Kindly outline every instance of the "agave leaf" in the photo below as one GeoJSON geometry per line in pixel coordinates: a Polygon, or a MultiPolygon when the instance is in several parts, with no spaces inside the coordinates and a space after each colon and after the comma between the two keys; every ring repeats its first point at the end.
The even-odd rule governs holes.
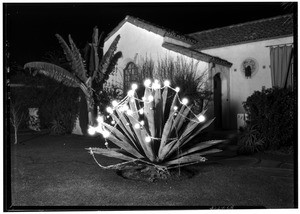
{"type": "Polygon", "coordinates": [[[162,122],[162,126],[164,126],[164,121],[165,123],[164,118],[164,116],[166,112],[165,109],[166,109],[167,99],[168,91],[168,87],[165,87],[162,94],[162,103],[163,101],[162,106],[162,116],[163,114],[162,120],[163,118],[162,122]]]}
{"type": "Polygon", "coordinates": [[[135,158],[131,157],[119,152],[121,150],[115,149],[111,149],[95,148],[91,148],[87,150],[91,150],[92,152],[96,154],[100,154],[106,156],[119,159],[130,161],[131,160],[135,160],[135,158]]]}
{"type": "Polygon", "coordinates": [[[123,135],[120,131],[113,127],[105,123],[102,124],[111,132],[111,135],[109,135],[108,139],[121,148],[125,150],[129,153],[137,157],[137,158],[141,158],[143,157],[134,147],[130,142],[127,137],[123,135]]]}
{"type": "Polygon", "coordinates": [[[75,72],[78,77],[84,82],[86,82],[87,78],[86,73],[87,75],[87,72],[84,66],[83,61],[83,60],[79,51],[75,44],[70,35],[69,36],[69,40],[71,48],[72,54],[73,52],[72,64],[73,64],[75,68],[75,72]]]}
{"type": "Polygon", "coordinates": [[[129,118],[122,114],[117,111],[116,111],[125,128],[129,135],[130,135],[135,139],[133,143],[135,144],[137,148],[142,148],[147,158],[151,160],[154,160],[154,157],[152,151],[151,144],[145,142],[145,135],[142,134],[140,129],[134,129],[133,125],[137,122],[133,118],[129,117],[129,118]],[[130,126],[126,125],[127,123],[131,124],[130,126]]]}
{"type": "Polygon", "coordinates": [[[131,144],[132,145],[138,150],[136,151],[142,151],[141,147],[139,147],[137,146],[139,145],[134,142],[136,141],[133,135],[131,134],[130,133],[131,130],[128,131],[127,127],[126,126],[128,125],[124,124],[123,124],[122,120],[118,118],[115,114],[115,113],[111,115],[114,120],[115,120],[116,124],[118,124],[118,126],[123,132],[126,136],[131,144]]]}
{"type": "Polygon", "coordinates": [[[192,121],[191,122],[191,123],[195,123],[184,131],[180,138],[173,146],[168,152],[166,155],[166,157],[170,156],[174,152],[187,143],[195,137],[204,129],[208,127],[213,121],[213,118],[212,120],[207,122],[204,124],[199,124],[192,121]],[[200,125],[201,127],[193,134],[193,130],[200,125]]]}
{"type": "Polygon", "coordinates": [[[195,162],[205,162],[206,160],[207,159],[200,154],[198,153],[195,154],[193,154],[186,156],[182,157],[172,160],[166,162],[163,164],[168,166],[172,165],[185,164],[195,162]]]}
{"type": "Polygon", "coordinates": [[[49,77],[57,81],[58,82],[60,82],[67,86],[74,87],[80,87],[81,83],[80,80],[68,71],[65,69],[54,64],[43,62],[29,62],[24,65],[24,69],[28,68],[29,69],[33,69],[38,71],[39,73],[49,77]]]}
{"type": "MultiPolygon", "coordinates": [[[[211,125],[214,120],[215,119],[210,119],[212,120],[205,122],[207,123],[201,124],[202,126],[198,129],[197,130],[194,134],[191,134],[189,138],[183,141],[183,143],[179,146],[183,146],[184,145],[195,137],[203,130],[211,125]]],[[[182,134],[182,139],[187,138],[185,137],[189,135],[183,136],[182,134]]]]}
{"type": "Polygon", "coordinates": [[[161,89],[156,89],[158,90],[155,90],[154,98],[155,108],[155,123],[156,133],[155,137],[160,137],[162,133],[162,125],[164,114],[163,116],[162,104],[163,106],[162,100],[161,89]]]}
{"type": "MultiPolygon", "coordinates": [[[[153,161],[155,158],[154,154],[153,153],[153,144],[152,146],[153,141],[147,142],[145,140],[146,136],[148,135],[145,129],[143,128],[139,129],[141,128],[135,129],[137,128],[133,128],[133,130],[134,134],[137,139],[137,141],[136,142],[140,144],[140,145],[143,149],[144,153],[145,153],[149,160],[153,161]]],[[[134,125],[135,124],[139,122],[140,121],[136,120],[133,116],[128,116],[128,118],[130,122],[130,124],[134,125]]],[[[134,110],[133,108],[132,110],[134,110]]]]}
{"type": "MultiPolygon", "coordinates": [[[[176,119],[178,118],[178,120],[175,120],[176,124],[176,125],[173,126],[175,127],[177,132],[179,131],[187,117],[190,111],[190,109],[188,108],[182,108],[179,114],[181,114],[177,116],[176,119]]],[[[184,107],[183,105],[182,107],[184,107]]]]}
{"type": "Polygon", "coordinates": [[[212,141],[207,141],[198,143],[194,145],[189,149],[188,149],[185,151],[181,153],[180,153],[179,157],[187,155],[191,153],[193,153],[197,151],[202,150],[215,145],[221,143],[225,141],[226,140],[210,140],[212,141]]]}
{"type": "Polygon", "coordinates": [[[166,155],[173,146],[178,140],[179,139],[175,139],[166,144],[162,147],[160,147],[158,154],[158,159],[161,161],[165,159],[166,157],[166,155]]]}
{"type": "Polygon", "coordinates": [[[164,125],[164,126],[161,137],[161,141],[159,151],[159,157],[162,157],[161,151],[164,146],[167,142],[169,136],[170,136],[172,129],[172,128],[174,121],[174,112],[175,114],[174,107],[175,107],[178,100],[176,94],[173,99],[170,109],[169,117],[168,117],[167,121],[164,125]]]}
{"type": "Polygon", "coordinates": [[[146,97],[146,102],[144,102],[144,114],[146,121],[145,121],[150,132],[152,137],[155,137],[155,124],[154,107],[154,102],[148,102],[148,98],[151,94],[152,97],[152,93],[150,88],[146,88],[144,94],[145,99],[146,97]]]}

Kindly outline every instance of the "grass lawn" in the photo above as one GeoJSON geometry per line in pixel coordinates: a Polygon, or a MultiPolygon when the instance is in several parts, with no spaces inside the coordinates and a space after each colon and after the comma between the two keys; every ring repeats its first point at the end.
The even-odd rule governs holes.
{"type": "MultiPolygon", "coordinates": [[[[293,171],[289,169],[288,174],[282,169],[271,172],[262,167],[254,167],[242,161],[228,161],[223,163],[211,162],[190,166],[189,169],[197,173],[190,178],[161,181],[151,183],[140,181],[124,179],[114,171],[100,169],[85,148],[90,147],[104,147],[104,143],[94,138],[73,135],[59,136],[52,136],[46,135],[35,137],[28,135],[21,135],[19,139],[25,143],[11,146],[11,194],[13,206],[117,206],[154,206],[263,206],[267,208],[294,208],[294,186],[293,171]]],[[[97,155],[97,159],[101,164],[106,165],[117,162],[116,160],[97,155]]]]}

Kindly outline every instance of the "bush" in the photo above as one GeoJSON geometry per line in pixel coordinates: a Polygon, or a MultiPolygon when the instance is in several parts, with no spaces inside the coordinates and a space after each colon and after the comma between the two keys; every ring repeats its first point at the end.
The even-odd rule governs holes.
{"type": "MultiPolygon", "coordinates": [[[[207,79],[208,78],[207,73],[198,69],[198,62],[191,60],[190,61],[182,57],[172,58],[165,57],[157,61],[156,67],[153,60],[148,58],[141,59],[141,61],[138,66],[139,73],[141,77],[139,82],[143,82],[147,78],[151,78],[158,79],[162,84],[166,80],[170,81],[171,85],[175,85],[180,88],[179,95],[181,97],[185,97],[189,99],[190,104],[193,104],[192,110],[196,113],[199,113],[206,109],[208,103],[211,99],[212,92],[206,87],[207,79]]],[[[137,93],[140,97],[143,94],[144,88],[142,85],[137,91],[137,93]]]]}
{"type": "Polygon", "coordinates": [[[249,116],[249,121],[247,121],[249,126],[255,126],[260,135],[260,139],[264,139],[265,145],[263,146],[267,149],[279,149],[285,147],[290,147],[293,145],[294,129],[294,123],[295,109],[296,99],[295,92],[290,89],[271,88],[266,90],[261,91],[255,91],[243,104],[244,107],[249,116]]]}
{"type": "MultiPolygon", "coordinates": [[[[48,78],[40,75],[34,77],[27,73],[23,70],[13,71],[11,77],[11,83],[25,84],[25,87],[17,87],[11,88],[10,96],[12,101],[20,103],[22,107],[22,111],[26,117],[23,122],[20,126],[20,129],[27,127],[28,124],[24,121],[29,121],[28,114],[28,108],[33,108],[31,107],[39,108],[38,112],[41,124],[41,128],[45,129],[50,128],[55,124],[59,124],[64,127],[63,130],[65,131],[58,131],[58,133],[71,133],[73,129],[78,111],[78,100],[79,92],[78,88],[71,88],[67,87],[48,78]]],[[[53,127],[52,130],[59,130],[53,127]]]]}

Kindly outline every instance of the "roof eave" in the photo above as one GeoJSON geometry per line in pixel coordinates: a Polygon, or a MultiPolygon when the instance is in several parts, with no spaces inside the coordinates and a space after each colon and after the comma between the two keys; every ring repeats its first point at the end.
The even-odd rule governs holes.
{"type": "Polygon", "coordinates": [[[273,37],[264,38],[253,40],[243,41],[241,42],[231,43],[223,45],[212,46],[201,48],[202,47],[198,48],[196,43],[195,47],[194,45],[192,48],[199,50],[197,51],[206,50],[215,49],[219,48],[232,46],[245,44],[250,43],[263,41],[276,39],[289,37],[293,37],[295,35],[291,34],[286,35],[273,37]]]}
{"type": "Polygon", "coordinates": [[[169,50],[182,54],[191,58],[192,58],[206,62],[210,63],[214,63],[225,66],[230,67],[232,66],[232,63],[229,62],[220,58],[209,55],[192,49],[186,47],[180,46],[174,44],[168,43],[167,44],[166,42],[162,44],[162,48],[163,47],[169,50]]]}

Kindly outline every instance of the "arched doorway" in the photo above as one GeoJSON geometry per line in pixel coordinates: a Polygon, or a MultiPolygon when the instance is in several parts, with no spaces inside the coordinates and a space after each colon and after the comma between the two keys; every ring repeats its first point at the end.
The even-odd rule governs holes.
{"type": "Polygon", "coordinates": [[[213,80],[214,88],[213,94],[214,102],[214,115],[215,119],[214,123],[215,125],[215,129],[221,129],[222,127],[222,89],[220,73],[218,73],[214,76],[213,80]]]}

